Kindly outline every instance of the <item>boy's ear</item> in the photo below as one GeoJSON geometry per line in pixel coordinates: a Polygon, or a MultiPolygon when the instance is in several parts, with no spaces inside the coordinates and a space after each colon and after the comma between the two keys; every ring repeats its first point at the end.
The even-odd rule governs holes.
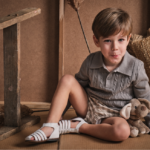
{"type": "Polygon", "coordinates": [[[132,35],[131,33],[127,38],[128,44],[132,35]]]}
{"type": "Polygon", "coordinates": [[[99,41],[95,36],[94,34],[93,36],[93,40],[96,46],[99,47],[100,47],[99,42],[99,41]]]}

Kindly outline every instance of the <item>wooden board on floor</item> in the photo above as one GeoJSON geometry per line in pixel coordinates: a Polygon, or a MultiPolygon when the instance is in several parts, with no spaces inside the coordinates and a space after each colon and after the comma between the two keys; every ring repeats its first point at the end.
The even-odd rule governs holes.
{"type": "MultiPolygon", "coordinates": [[[[31,109],[38,109],[45,110],[46,108],[46,110],[50,109],[51,103],[45,102],[21,102],[21,105],[25,105],[31,109]]],[[[4,101],[0,101],[0,106],[1,108],[4,104],[4,101]]],[[[69,108],[74,108],[72,106],[69,108]]]]}
{"type": "MultiPolygon", "coordinates": [[[[21,105],[25,105],[31,109],[49,109],[51,104],[46,102],[21,102],[20,101],[21,105]]],[[[4,101],[0,101],[0,107],[4,105],[4,101]]]]}
{"type": "Polygon", "coordinates": [[[12,127],[2,126],[0,129],[0,141],[5,139],[14,134],[20,131],[29,126],[31,126],[39,122],[40,121],[40,117],[38,116],[31,116],[23,118],[21,120],[21,126],[19,127],[12,127]]]}

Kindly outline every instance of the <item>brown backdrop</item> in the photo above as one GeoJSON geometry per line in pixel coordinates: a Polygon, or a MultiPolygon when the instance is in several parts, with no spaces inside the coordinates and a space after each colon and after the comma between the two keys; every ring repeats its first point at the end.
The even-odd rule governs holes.
{"type": "MultiPolygon", "coordinates": [[[[30,7],[34,7],[41,8],[42,12],[41,14],[32,18],[21,23],[21,92],[21,101],[31,101],[50,102],[56,88],[58,81],[58,60],[59,38],[59,0],[0,0],[0,17],[2,17],[25,8],[30,7]]],[[[98,50],[95,46],[92,39],[92,33],[91,26],[94,18],[97,13],[101,10],[108,7],[119,7],[129,12],[133,19],[133,27],[134,25],[133,33],[142,34],[146,34],[146,31],[150,25],[149,13],[150,4],[149,0],[84,0],[84,1],[79,11],[81,19],[90,48],[92,53],[98,50]]],[[[76,13],[65,1],[64,28],[64,74],[68,73],[74,75],[79,69],[82,62],[88,54],[89,54],[84,40],[76,13]]],[[[4,97],[3,95],[4,91],[3,70],[3,33],[0,29],[0,101],[3,101],[4,97]]]]}
{"type": "MultiPolygon", "coordinates": [[[[21,22],[21,92],[20,90],[21,96],[21,101],[40,101],[47,102],[51,101],[54,92],[58,81],[58,50],[59,28],[59,0],[0,0],[0,17],[3,17],[7,15],[28,7],[32,7],[41,8],[41,14],[25,21],[21,22]]],[[[0,30],[0,101],[3,101],[4,97],[4,87],[3,89],[4,84],[3,77],[4,79],[3,70],[3,32],[4,31],[0,30]]]]}
{"type": "MultiPolygon", "coordinates": [[[[105,8],[110,7],[114,7],[121,8],[127,11],[131,16],[133,20],[133,33],[145,35],[147,31],[147,30],[150,26],[150,0],[84,0],[84,1],[81,6],[79,12],[81,20],[89,45],[91,52],[94,52],[99,50],[94,44],[93,40],[92,23],[94,19],[98,12],[105,8]]],[[[86,45],[84,39],[80,25],[78,20],[77,13],[67,4],[67,0],[65,0],[64,27],[64,74],[68,73],[74,75],[79,69],[83,61],[87,56],[89,53],[86,45]]]]}

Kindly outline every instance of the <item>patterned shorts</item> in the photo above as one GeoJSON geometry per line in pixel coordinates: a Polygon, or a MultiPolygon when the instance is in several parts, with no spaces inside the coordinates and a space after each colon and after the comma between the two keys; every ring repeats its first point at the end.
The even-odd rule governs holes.
{"type": "Polygon", "coordinates": [[[85,118],[83,119],[90,124],[100,124],[102,120],[102,119],[110,117],[120,117],[119,111],[115,110],[112,109],[108,107],[102,103],[101,102],[101,101],[93,97],[89,96],[88,97],[88,110],[85,118]]]}

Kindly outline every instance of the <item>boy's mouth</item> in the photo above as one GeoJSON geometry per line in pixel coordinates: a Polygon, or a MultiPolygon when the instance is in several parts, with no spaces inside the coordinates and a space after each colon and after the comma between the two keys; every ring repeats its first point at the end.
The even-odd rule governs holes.
{"type": "Polygon", "coordinates": [[[110,55],[114,58],[118,58],[120,56],[118,55],[110,55]]]}

